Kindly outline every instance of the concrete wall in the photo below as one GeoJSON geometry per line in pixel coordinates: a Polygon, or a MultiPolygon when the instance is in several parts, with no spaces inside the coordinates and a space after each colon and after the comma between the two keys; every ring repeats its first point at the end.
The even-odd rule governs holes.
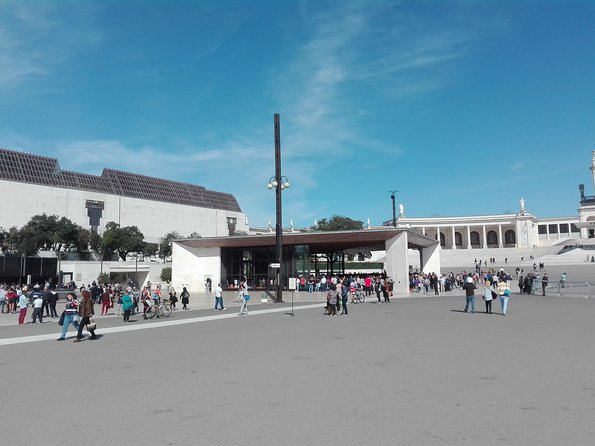
{"type": "Polygon", "coordinates": [[[197,231],[203,237],[229,235],[227,217],[237,218],[236,231],[248,231],[245,221],[245,214],[236,212],[188,206],[84,191],[13,182],[0,180],[0,190],[2,190],[2,211],[0,215],[0,227],[7,229],[13,226],[21,227],[27,223],[32,216],[44,213],[51,215],[64,216],[85,228],[91,227],[85,204],[87,200],[103,201],[105,206],[100,223],[99,233],[110,220],[123,226],[137,226],[145,237],[145,241],[156,243],[168,232],[176,231],[185,236],[197,231]]]}
{"type": "Polygon", "coordinates": [[[385,268],[388,277],[394,280],[393,292],[401,294],[409,292],[409,280],[407,254],[408,244],[408,235],[405,231],[390,239],[386,241],[386,255],[385,268]]]}
{"type": "MultiPolygon", "coordinates": [[[[116,274],[121,273],[135,280],[138,271],[138,280],[140,287],[149,281],[153,284],[161,283],[161,273],[164,267],[168,267],[172,264],[168,264],[149,262],[138,262],[138,266],[135,261],[120,262],[122,261],[61,261],[60,268],[63,274],[72,273],[72,278],[78,286],[91,284],[92,282],[97,280],[98,275],[102,272],[109,274],[116,274]]],[[[65,277],[66,282],[69,279],[65,277]]]]}
{"type": "Polygon", "coordinates": [[[201,292],[205,290],[205,280],[210,277],[214,286],[221,281],[221,271],[220,248],[193,248],[175,243],[173,243],[172,250],[172,284],[176,289],[180,289],[185,286],[189,292],[201,292]]]}

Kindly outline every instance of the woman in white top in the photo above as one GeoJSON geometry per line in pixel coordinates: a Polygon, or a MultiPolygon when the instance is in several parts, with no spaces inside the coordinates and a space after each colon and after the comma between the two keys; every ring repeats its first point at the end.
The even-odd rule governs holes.
{"type": "Polygon", "coordinates": [[[483,291],[483,298],[485,302],[486,310],[485,312],[488,314],[492,314],[492,303],[493,297],[492,293],[491,284],[489,280],[486,280],[483,291]]]}

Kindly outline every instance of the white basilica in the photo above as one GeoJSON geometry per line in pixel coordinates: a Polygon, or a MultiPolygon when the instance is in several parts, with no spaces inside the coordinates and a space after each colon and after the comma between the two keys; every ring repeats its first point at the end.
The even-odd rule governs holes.
{"type": "MultiPolygon", "coordinates": [[[[462,249],[515,248],[525,248],[544,247],[558,245],[565,241],[572,241],[576,239],[587,239],[595,237],[595,196],[585,196],[583,183],[579,187],[581,196],[578,216],[570,217],[539,218],[526,211],[524,198],[520,199],[518,212],[514,214],[450,217],[437,217],[411,218],[406,216],[403,204],[399,205],[399,215],[397,221],[397,227],[408,228],[440,241],[441,248],[448,250],[462,249]]],[[[593,150],[591,170],[595,189],[595,151],[593,150]]],[[[387,221],[383,225],[391,225],[392,221],[387,221]]]]}

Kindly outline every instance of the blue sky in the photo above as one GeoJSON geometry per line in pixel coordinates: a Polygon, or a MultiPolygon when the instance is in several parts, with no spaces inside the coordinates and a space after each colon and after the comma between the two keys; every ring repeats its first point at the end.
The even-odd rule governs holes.
{"type": "Polygon", "coordinates": [[[273,113],[280,112],[283,171],[293,185],[284,194],[284,225],[309,226],[316,220],[337,214],[377,224],[390,219],[392,212],[389,190],[398,190],[397,199],[409,217],[492,214],[517,211],[522,196],[528,211],[540,217],[577,215],[579,183],[585,183],[587,195],[594,194],[590,171],[591,152],[595,146],[595,1],[239,1],[35,1],[0,0],[0,147],[57,157],[63,169],[96,174],[107,167],[188,182],[234,194],[253,226],[265,226],[274,215],[274,194],[265,187],[274,170],[273,113]]]}

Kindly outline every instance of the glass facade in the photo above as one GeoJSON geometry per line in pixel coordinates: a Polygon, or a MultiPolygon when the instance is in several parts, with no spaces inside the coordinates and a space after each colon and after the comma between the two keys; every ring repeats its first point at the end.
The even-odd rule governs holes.
{"type": "MultiPolygon", "coordinates": [[[[263,247],[261,248],[222,248],[222,288],[227,289],[235,289],[242,281],[247,280],[250,289],[274,290],[276,283],[276,269],[270,268],[270,264],[277,261],[274,247],[263,247]]],[[[288,289],[288,277],[308,277],[313,273],[317,278],[324,274],[328,277],[334,274],[344,274],[345,257],[343,253],[315,254],[311,253],[308,245],[283,246],[283,268],[280,275],[283,289],[288,289]]]]}

